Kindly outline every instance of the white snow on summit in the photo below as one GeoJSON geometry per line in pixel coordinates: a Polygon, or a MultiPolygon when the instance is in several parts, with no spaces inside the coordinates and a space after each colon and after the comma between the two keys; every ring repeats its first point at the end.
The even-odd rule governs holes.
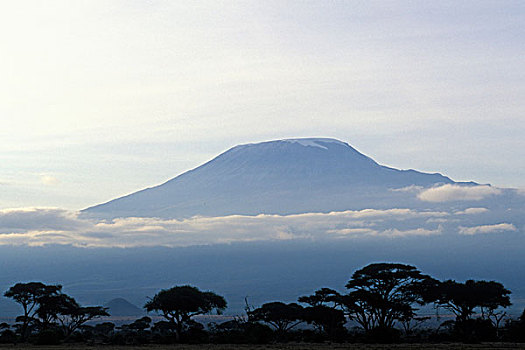
{"type": "Polygon", "coordinates": [[[344,145],[346,144],[338,140],[329,138],[301,138],[299,139],[285,139],[281,141],[292,143],[297,143],[303,146],[318,147],[316,148],[329,149],[318,142],[327,143],[334,143],[344,145]]]}

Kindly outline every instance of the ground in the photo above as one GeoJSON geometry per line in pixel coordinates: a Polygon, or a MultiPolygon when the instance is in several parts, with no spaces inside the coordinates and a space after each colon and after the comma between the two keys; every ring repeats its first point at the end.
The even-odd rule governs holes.
{"type": "Polygon", "coordinates": [[[248,350],[349,350],[398,350],[409,349],[414,350],[418,349],[431,350],[451,349],[456,350],[468,350],[489,349],[493,350],[504,349],[525,349],[525,343],[521,344],[505,343],[484,343],[482,344],[389,344],[385,345],[369,344],[281,344],[259,345],[216,345],[212,344],[192,345],[154,345],[132,346],[92,346],[81,344],[77,345],[45,346],[23,345],[0,345],[0,350],[6,349],[29,350],[63,350],[67,349],[84,350],[150,350],[227,350],[231,349],[248,350]]]}

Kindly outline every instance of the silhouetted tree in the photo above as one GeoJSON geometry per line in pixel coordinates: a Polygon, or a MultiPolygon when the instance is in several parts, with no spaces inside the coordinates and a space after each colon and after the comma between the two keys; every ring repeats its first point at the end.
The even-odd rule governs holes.
{"type": "Polygon", "coordinates": [[[303,308],[299,305],[295,303],[286,304],[281,302],[270,302],[262,305],[262,306],[251,311],[248,316],[250,321],[262,321],[274,327],[279,337],[289,331],[302,322],[303,316],[303,308]]]}
{"type": "Polygon", "coordinates": [[[307,296],[302,296],[298,298],[298,302],[307,304],[313,307],[322,305],[330,307],[335,308],[341,305],[341,294],[335,290],[328,288],[322,288],[316,291],[315,291],[313,295],[307,296]]]}
{"type": "Polygon", "coordinates": [[[305,308],[303,314],[303,320],[309,324],[313,324],[319,331],[327,335],[331,339],[339,339],[344,332],[344,325],[346,322],[345,313],[341,310],[323,305],[314,306],[305,308]]]}
{"type": "Polygon", "coordinates": [[[150,332],[146,329],[150,328],[151,318],[146,316],[136,320],[130,324],[125,324],[119,327],[120,329],[120,334],[122,334],[122,342],[126,344],[141,344],[145,343],[149,340],[150,332]]]}
{"type": "Polygon", "coordinates": [[[80,327],[87,322],[105,316],[109,316],[105,308],[98,306],[89,306],[87,307],[82,307],[74,308],[69,310],[65,310],[59,315],[58,319],[61,325],[63,331],[66,338],[67,339],[80,327]]]}
{"type": "Polygon", "coordinates": [[[85,340],[89,343],[109,343],[114,333],[115,328],[115,324],[111,322],[102,322],[92,326],[88,325],[84,325],[80,327],[82,331],[82,334],[85,340]]]}
{"type": "Polygon", "coordinates": [[[22,306],[24,314],[17,318],[17,323],[19,320],[22,324],[20,328],[20,335],[22,340],[26,340],[28,335],[27,332],[28,326],[35,318],[41,300],[46,297],[55,296],[60,293],[62,286],[58,285],[46,285],[40,282],[31,282],[27,283],[18,283],[11,287],[5,292],[4,296],[12,299],[22,306]]]}
{"type": "Polygon", "coordinates": [[[506,313],[497,310],[501,307],[505,308],[511,305],[509,296],[511,292],[505,288],[501,283],[493,281],[479,281],[469,280],[464,283],[460,283],[452,280],[448,280],[439,284],[438,288],[435,289],[436,294],[435,298],[437,307],[443,308],[451,312],[456,316],[455,329],[459,337],[466,340],[477,340],[481,339],[488,340],[499,336],[499,330],[501,321],[506,313]],[[477,309],[480,313],[479,319],[473,319],[473,315],[476,314],[477,309]],[[493,333],[491,337],[488,336],[493,333]]]}
{"type": "Polygon", "coordinates": [[[0,343],[12,343],[16,342],[16,334],[9,328],[11,328],[9,324],[5,323],[0,323],[0,343]]]}
{"type": "Polygon", "coordinates": [[[405,335],[408,336],[412,335],[414,331],[415,330],[422,324],[426,321],[431,319],[431,316],[419,317],[414,313],[409,313],[411,314],[403,315],[399,320],[405,335]]]}
{"type": "Polygon", "coordinates": [[[44,329],[48,328],[57,321],[60,313],[64,310],[71,309],[79,306],[73,298],[65,294],[59,293],[58,294],[48,295],[43,296],[39,298],[39,305],[36,312],[36,315],[39,319],[40,327],[44,329]]]}
{"type": "Polygon", "coordinates": [[[349,318],[357,322],[366,332],[378,327],[382,329],[392,328],[396,321],[407,320],[415,315],[414,304],[422,305],[427,302],[429,291],[436,286],[438,282],[429,276],[422,274],[415,266],[393,263],[374,263],[354,272],[346,287],[351,291],[341,299],[349,318]]]}
{"type": "Polygon", "coordinates": [[[146,316],[136,320],[132,323],[126,326],[130,329],[138,331],[143,331],[150,327],[150,323],[152,322],[152,318],[146,316]]]}
{"type": "Polygon", "coordinates": [[[148,312],[155,311],[159,313],[172,324],[175,330],[177,342],[179,342],[185,325],[191,321],[191,317],[198,315],[205,314],[215,310],[219,313],[226,308],[227,303],[223,297],[211,292],[203,292],[192,286],[187,285],[183,286],[176,286],[170,289],[162,290],[147,302],[144,307],[148,312]]]}
{"type": "Polygon", "coordinates": [[[511,292],[505,288],[501,283],[493,281],[479,281],[469,280],[464,283],[460,283],[452,280],[448,280],[439,284],[435,291],[437,293],[435,297],[437,306],[445,309],[453,313],[456,317],[456,321],[467,321],[476,313],[476,309],[479,308],[482,318],[487,318],[492,314],[500,307],[506,308],[511,305],[509,296],[511,292]]]}
{"type": "Polygon", "coordinates": [[[213,323],[209,325],[213,341],[216,343],[227,344],[241,344],[245,343],[258,344],[267,343],[271,341],[274,335],[274,333],[269,326],[256,322],[251,322],[240,318],[235,319],[217,324],[213,323]]]}
{"type": "Polygon", "coordinates": [[[342,305],[342,296],[335,290],[328,288],[321,288],[312,295],[299,297],[297,301],[310,305],[310,307],[305,308],[303,314],[303,318],[308,324],[312,324],[321,332],[333,339],[342,333],[346,319],[343,311],[339,309],[342,305]]]}
{"type": "Polygon", "coordinates": [[[73,297],[61,293],[58,294],[42,296],[39,300],[39,305],[36,314],[40,319],[43,328],[46,329],[53,325],[57,325],[61,330],[67,340],[73,333],[77,329],[88,321],[105,316],[109,316],[107,309],[99,306],[85,307],[81,307],[73,297]]]}

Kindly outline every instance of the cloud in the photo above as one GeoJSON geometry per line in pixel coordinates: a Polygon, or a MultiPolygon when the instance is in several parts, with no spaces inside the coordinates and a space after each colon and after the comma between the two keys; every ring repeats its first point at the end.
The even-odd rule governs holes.
{"type": "Polygon", "coordinates": [[[409,228],[416,225],[413,220],[423,222],[429,218],[446,218],[449,214],[445,212],[393,208],[384,210],[372,209],[324,213],[309,213],[290,215],[267,215],[263,214],[254,216],[234,215],[219,217],[195,217],[187,219],[131,218],[119,218],[109,221],[99,221],[82,217],[76,212],[53,208],[20,208],[0,211],[0,244],[24,244],[28,245],[67,244],[90,247],[176,246],[184,246],[249,241],[305,239],[331,239],[343,237],[355,238],[376,236],[381,237],[396,237],[433,234],[439,232],[421,227],[409,228]],[[391,227],[399,224],[402,228],[391,227]]]}
{"type": "Polygon", "coordinates": [[[330,230],[326,232],[329,234],[333,234],[341,236],[369,236],[392,237],[423,236],[426,236],[440,234],[443,232],[443,228],[440,224],[437,229],[434,230],[422,228],[409,229],[405,230],[393,229],[388,229],[381,231],[376,230],[367,228],[355,228],[335,230],[330,230]]]}
{"type": "Polygon", "coordinates": [[[487,225],[483,225],[471,227],[459,227],[459,233],[465,235],[487,234],[504,232],[507,231],[517,231],[517,228],[513,224],[505,223],[499,223],[501,224],[487,225]]]}
{"type": "Polygon", "coordinates": [[[485,214],[488,210],[484,208],[469,208],[453,213],[398,208],[386,209],[371,209],[323,213],[308,213],[288,215],[233,215],[217,217],[195,217],[184,219],[164,219],[148,217],[142,218],[137,217],[119,218],[107,221],[84,218],[79,212],[53,208],[19,208],[0,210],[0,244],[40,246],[50,244],[64,244],[82,247],[98,247],[183,246],[255,241],[301,240],[317,240],[387,238],[395,238],[439,235],[445,232],[444,227],[453,231],[455,226],[461,235],[471,235],[513,231],[518,231],[515,225],[508,223],[474,226],[457,226],[463,221],[472,219],[461,215],[485,214]]]}
{"type": "Polygon", "coordinates": [[[404,209],[395,208],[391,209],[365,209],[357,211],[352,211],[334,212],[326,214],[319,213],[301,214],[298,215],[324,215],[341,216],[355,218],[390,218],[400,220],[411,218],[426,217],[443,217],[449,215],[447,212],[439,211],[420,211],[412,209],[404,209]]]}
{"type": "Polygon", "coordinates": [[[390,191],[395,192],[419,192],[424,189],[423,188],[422,186],[412,185],[404,187],[400,188],[396,188],[390,189],[390,191]]]}
{"type": "Polygon", "coordinates": [[[426,220],[426,223],[441,223],[454,222],[458,221],[456,219],[444,218],[430,218],[426,220]]]}
{"type": "Polygon", "coordinates": [[[357,235],[361,236],[366,235],[377,235],[380,233],[376,230],[375,230],[367,228],[347,228],[343,229],[329,230],[328,229],[327,234],[330,234],[342,236],[353,236],[357,235]]]}
{"type": "Polygon", "coordinates": [[[395,237],[416,236],[425,236],[441,234],[443,232],[443,228],[440,224],[437,229],[433,230],[423,228],[419,228],[406,230],[391,229],[387,230],[382,233],[385,236],[395,237]]]}
{"type": "Polygon", "coordinates": [[[436,202],[459,201],[474,201],[481,200],[487,197],[500,194],[502,190],[486,185],[468,186],[464,186],[452,184],[447,184],[445,185],[424,190],[418,194],[418,198],[423,201],[436,202]]]}
{"type": "Polygon", "coordinates": [[[489,212],[489,209],[485,208],[467,208],[464,210],[455,212],[454,214],[457,215],[474,215],[481,214],[489,212]]]}
{"type": "Polygon", "coordinates": [[[49,175],[44,174],[40,175],[40,180],[42,184],[50,186],[56,185],[60,183],[60,180],[54,176],[50,175],[49,175]]]}

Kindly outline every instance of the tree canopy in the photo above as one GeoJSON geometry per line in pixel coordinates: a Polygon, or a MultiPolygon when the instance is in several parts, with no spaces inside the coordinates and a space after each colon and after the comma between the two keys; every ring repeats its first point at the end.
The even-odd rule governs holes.
{"type": "Polygon", "coordinates": [[[176,331],[177,340],[179,340],[185,325],[187,325],[193,316],[209,313],[214,310],[219,314],[225,309],[227,305],[226,301],[223,297],[212,292],[204,292],[193,286],[185,285],[183,286],[176,286],[169,289],[164,289],[159,292],[143,306],[148,312],[155,311],[159,313],[171,323],[173,324],[176,331]]]}
{"type": "Polygon", "coordinates": [[[415,315],[415,304],[426,304],[429,292],[438,282],[429,276],[422,274],[415,266],[395,263],[374,263],[354,272],[346,287],[350,290],[348,295],[343,297],[342,301],[348,316],[362,326],[367,331],[377,327],[386,328],[392,328],[395,322],[415,315]]]}
{"type": "Polygon", "coordinates": [[[59,295],[63,286],[59,285],[49,285],[39,282],[29,282],[27,283],[18,283],[11,287],[5,292],[4,296],[12,299],[22,306],[24,314],[16,319],[22,321],[21,332],[21,336],[24,341],[28,335],[27,333],[30,322],[34,321],[35,317],[37,314],[41,300],[51,297],[59,295]]]}
{"type": "Polygon", "coordinates": [[[303,308],[299,305],[295,303],[286,304],[282,302],[271,302],[264,304],[260,307],[249,312],[249,317],[250,321],[261,321],[269,324],[274,327],[279,334],[283,334],[290,330],[303,321],[303,308]]]}
{"type": "Polygon", "coordinates": [[[326,287],[315,291],[313,295],[307,296],[302,296],[298,298],[298,302],[307,304],[313,307],[322,305],[325,306],[330,306],[334,308],[341,304],[341,297],[340,293],[335,290],[326,287]]]}
{"type": "Polygon", "coordinates": [[[93,319],[104,316],[109,316],[105,308],[99,306],[87,307],[81,307],[74,298],[63,293],[61,285],[46,285],[40,282],[31,282],[27,283],[19,283],[11,287],[5,292],[5,296],[14,300],[22,306],[24,313],[16,319],[22,323],[20,333],[23,340],[27,338],[27,331],[30,323],[42,331],[53,328],[60,328],[66,339],[76,330],[86,322],[93,319]]]}
{"type": "Polygon", "coordinates": [[[439,284],[438,288],[434,289],[436,304],[441,307],[453,313],[456,317],[456,321],[468,321],[478,308],[483,317],[488,317],[493,314],[499,307],[505,308],[511,305],[510,296],[511,292],[505,288],[501,283],[493,281],[480,281],[468,280],[464,283],[460,283],[452,280],[448,280],[439,284]]]}

